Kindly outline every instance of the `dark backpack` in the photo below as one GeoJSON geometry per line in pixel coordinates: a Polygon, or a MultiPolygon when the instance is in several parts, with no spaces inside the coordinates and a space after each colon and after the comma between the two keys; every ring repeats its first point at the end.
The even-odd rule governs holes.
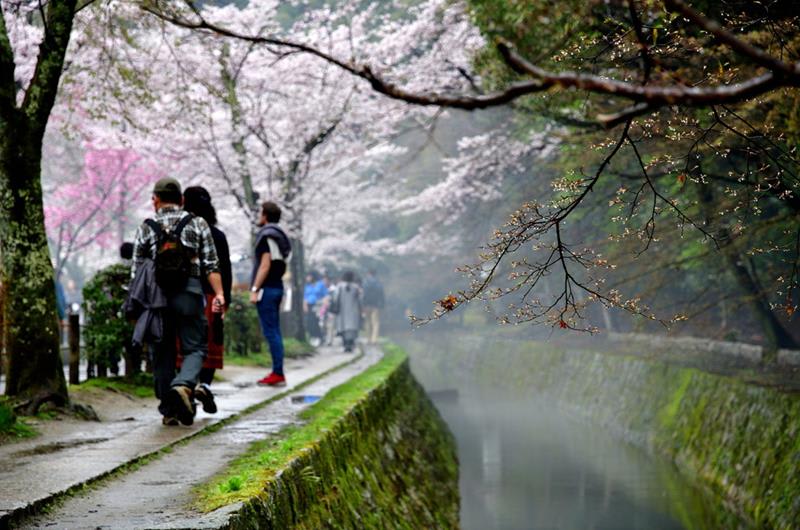
{"type": "Polygon", "coordinates": [[[175,292],[183,289],[186,285],[190,276],[192,253],[182,242],[180,236],[184,228],[193,219],[193,215],[187,215],[178,222],[173,229],[165,232],[159,223],[151,219],[146,219],[145,222],[155,231],[156,241],[155,272],[156,281],[161,289],[168,292],[175,292]]]}

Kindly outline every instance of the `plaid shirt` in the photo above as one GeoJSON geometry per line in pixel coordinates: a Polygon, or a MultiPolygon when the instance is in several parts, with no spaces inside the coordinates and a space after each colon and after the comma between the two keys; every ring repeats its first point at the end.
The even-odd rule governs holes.
{"type": "MultiPolygon", "coordinates": [[[[192,252],[190,276],[200,278],[214,272],[219,272],[219,262],[211,231],[206,221],[199,217],[195,217],[184,228],[181,234],[181,243],[192,252]]],[[[138,229],[135,238],[131,278],[135,277],[136,270],[142,264],[145,259],[156,259],[156,235],[151,227],[147,223],[143,223],[138,229]]],[[[189,214],[177,206],[170,205],[162,207],[158,210],[154,219],[165,231],[173,229],[182,218],[189,214]]]]}

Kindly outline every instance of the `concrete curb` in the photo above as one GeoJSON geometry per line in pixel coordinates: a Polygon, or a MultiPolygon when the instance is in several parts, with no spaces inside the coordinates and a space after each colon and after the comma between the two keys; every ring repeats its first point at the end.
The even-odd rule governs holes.
{"type": "MultiPolygon", "coordinates": [[[[622,333],[608,332],[607,339],[611,342],[624,345],[631,349],[641,349],[641,353],[653,352],[662,353],[673,353],[677,351],[684,355],[703,354],[710,354],[755,365],[761,363],[764,355],[762,346],[744,343],[691,337],[671,337],[634,333],[622,333]]],[[[800,352],[796,352],[799,356],[800,352]]]]}
{"type": "Polygon", "coordinates": [[[292,394],[363,358],[364,354],[363,350],[357,355],[292,387],[289,387],[275,395],[249,406],[242,410],[207,425],[196,431],[186,433],[186,435],[166,443],[153,450],[138,455],[106,471],[81,481],[61,490],[32,501],[28,505],[0,514],[0,530],[4,530],[18,526],[21,521],[40,514],[53,505],[79,491],[87,488],[94,487],[105,481],[125,474],[136,469],[140,466],[159,458],[172,448],[189,443],[193,439],[212,433],[266,406],[292,394]]]}

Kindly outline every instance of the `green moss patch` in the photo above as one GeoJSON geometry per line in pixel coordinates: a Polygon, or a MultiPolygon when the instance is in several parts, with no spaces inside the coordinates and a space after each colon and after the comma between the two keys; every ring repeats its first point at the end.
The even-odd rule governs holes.
{"type": "Polygon", "coordinates": [[[73,387],[78,390],[97,389],[105,390],[122,393],[142,398],[148,398],[155,397],[152,376],[148,374],[142,373],[132,377],[123,376],[113,377],[93,378],[73,387]]]}
{"type": "Polygon", "coordinates": [[[252,444],[247,453],[234,461],[225,473],[197,490],[197,504],[204,512],[242,501],[244,507],[231,519],[230,528],[250,528],[255,520],[263,528],[375,527],[388,525],[396,528],[455,527],[458,523],[457,465],[453,441],[440,417],[410,373],[405,352],[391,345],[382,360],[351,380],[331,390],[319,401],[301,413],[304,425],[289,427],[274,437],[252,444]]]}
{"type": "Polygon", "coordinates": [[[0,397],[0,444],[6,442],[13,441],[18,439],[32,437],[38,434],[34,428],[28,425],[14,414],[12,407],[5,397],[0,397]]]}

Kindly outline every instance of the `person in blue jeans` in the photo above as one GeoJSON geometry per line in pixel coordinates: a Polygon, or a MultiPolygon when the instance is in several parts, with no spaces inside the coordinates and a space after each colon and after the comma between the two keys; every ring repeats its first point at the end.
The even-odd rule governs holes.
{"type": "Polygon", "coordinates": [[[260,228],[256,240],[253,262],[250,302],[256,305],[263,334],[268,344],[272,361],[272,372],[257,382],[261,385],[284,386],[286,382],[283,366],[284,349],[280,326],[280,307],[284,292],[282,279],[286,271],[286,264],[291,254],[291,245],[288,237],[278,225],[281,215],[281,208],[273,202],[268,201],[263,203],[258,224],[260,228]]]}

